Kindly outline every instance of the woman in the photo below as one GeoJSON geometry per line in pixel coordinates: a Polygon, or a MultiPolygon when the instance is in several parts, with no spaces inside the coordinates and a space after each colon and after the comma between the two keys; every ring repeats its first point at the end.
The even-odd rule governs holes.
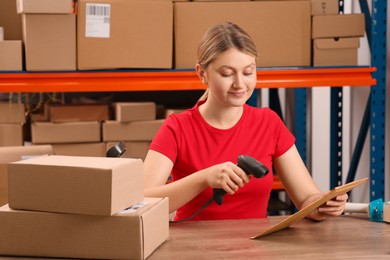
{"type": "MultiPolygon", "coordinates": [[[[169,197],[170,212],[176,211],[175,220],[179,221],[188,218],[205,204],[213,195],[213,188],[226,190],[222,206],[212,203],[192,219],[195,220],[257,218],[267,217],[267,208],[273,181],[272,165],[274,167],[296,207],[300,209],[323,196],[308,172],[294,144],[295,138],[275,113],[267,108],[257,108],[245,105],[257,84],[256,65],[257,53],[255,45],[249,35],[235,24],[227,22],[213,27],[208,30],[201,41],[198,50],[198,62],[195,69],[201,81],[208,86],[206,93],[194,107],[182,113],[169,116],[153,140],[144,162],[144,173],[145,197],[169,197]],[[252,178],[236,165],[238,155],[248,155],[254,157],[270,169],[269,175],[259,179],[252,178]],[[173,182],[166,183],[171,174],[173,182]]],[[[316,220],[322,220],[329,216],[339,216],[343,211],[347,198],[345,194],[325,203],[307,217],[316,220]]]]}

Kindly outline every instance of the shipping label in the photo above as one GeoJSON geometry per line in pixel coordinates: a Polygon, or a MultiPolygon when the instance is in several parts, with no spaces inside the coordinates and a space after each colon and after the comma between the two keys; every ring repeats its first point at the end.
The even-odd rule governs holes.
{"type": "Polygon", "coordinates": [[[104,38],[110,38],[110,20],[111,6],[112,5],[108,4],[86,3],[86,24],[85,37],[104,38]]]}

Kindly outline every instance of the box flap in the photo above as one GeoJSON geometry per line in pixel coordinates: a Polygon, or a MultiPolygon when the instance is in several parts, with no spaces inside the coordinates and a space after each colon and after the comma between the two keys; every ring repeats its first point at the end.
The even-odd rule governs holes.
{"type": "Polygon", "coordinates": [[[359,38],[327,38],[323,39],[316,39],[314,40],[314,44],[316,49],[344,49],[359,48],[359,38]]]}
{"type": "Polygon", "coordinates": [[[365,22],[363,14],[344,14],[342,15],[319,15],[313,16],[312,23],[312,39],[322,38],[339,37],[363,37],[365,33],[365,22]]]}

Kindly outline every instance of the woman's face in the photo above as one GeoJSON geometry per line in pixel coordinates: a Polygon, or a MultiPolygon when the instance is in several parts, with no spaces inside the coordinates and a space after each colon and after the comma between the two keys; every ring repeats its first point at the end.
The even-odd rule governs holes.
{"type": "Polygon", "coordinates": [[[249,98],[253,92],[257,82],[256,67],[256,61],[255,57],[239,51],[239,50],[232,48],[218,56],[207,68],[204,72],[204,77],[207,82],[209,90],[209,95],[208,99],[219,102],[223,106],[242,106],[249,98]]]}

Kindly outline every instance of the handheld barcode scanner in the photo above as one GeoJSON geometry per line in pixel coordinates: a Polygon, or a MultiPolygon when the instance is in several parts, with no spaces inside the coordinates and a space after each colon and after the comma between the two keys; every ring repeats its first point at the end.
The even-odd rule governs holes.
{"type": "MultiPolygon", "coordinates": [[[[256,178],[261,178],[267,175],[269,171],[269,169],[261,163],[254,158],[250,156],[244,155],[239,155],[238,158],[237,166],[244,170],[244,172],[248,175],[252,175],[256,178]]],[[[213,198],[215,202],[220,206],[223,202],[223,197],[226,193],[226,191],[222,189],[214,189],[213,192],[213,198]]]]}
{"type": "MultiPolygon", "coordinates": [[[[244,155],[239,155],[238,158],[237,166],[238,166],[245,171],[244,172],[248,175],[252,175],[256,178],[261,178],[267,175],[269,171],[269,169],[261,163],[254,158],[250,156],[244,155]]],[[[193,218],[198,214],[211,203],[214,201],[220,206],[223,202],[223,197],[226,193],[226,191],[222,189],[214,189],[213,192],[213,197],[208,200],[203,206],[192,215],[190,217],[180,220],[174,221],[170,221],[170,223],[178,223],[182,222],[187,221],[193,218]]]]}
{"type": "Polygon", "coordinates": [[[118,158],[122,156],[126,151],[126,146],[124,142],[122,141],[121,141],[114,146],[109,149],[106,153],[106,157],[111,157],[118,158]]]}

